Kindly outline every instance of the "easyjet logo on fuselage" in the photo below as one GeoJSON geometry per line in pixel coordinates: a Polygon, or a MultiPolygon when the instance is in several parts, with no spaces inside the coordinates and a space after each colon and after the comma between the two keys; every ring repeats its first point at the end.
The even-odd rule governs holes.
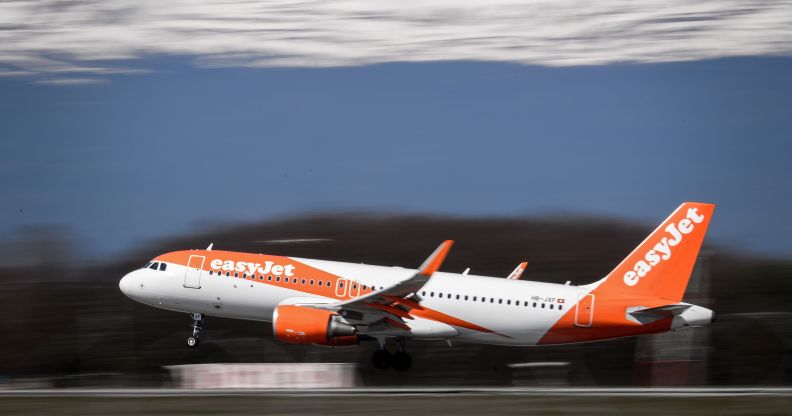
{"type": "Polygon", "coordinates": [[[240,261],[236,262],[231,260],[214,259],[210,263],[211,268],[215,270],[232,271],[254,274],[270,274],[278,276],[282,275],[289,276],[293,276],[294,272],[295,266],[291,264],[284,265],[276,264],[271,261],[267,261],[263,264],[250,262],[240,261]]]}
{"type": "Polygon", "coordinates": [[[676,223],[670,223],[665,229],[671,238],[665,237],[644,255],[644,259],[637,261],[632,270],[628,271],[624,274],[624,283],[629,286],[635,285],[658,264],[671,258],[673,248],[683,241],[686,235],[690,234],[694,229],[696,224],[700,224],[704,219],[704,215],[697,214],[697,208],[688,208],[686,217],[680,220],[676,223]]]}

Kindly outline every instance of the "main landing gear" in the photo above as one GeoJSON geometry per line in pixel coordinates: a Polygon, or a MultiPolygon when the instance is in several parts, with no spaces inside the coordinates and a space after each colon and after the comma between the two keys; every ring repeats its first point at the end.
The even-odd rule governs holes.
{"type": "Polygon", "coordinates": [[[196,347],[200,344],[199,337],[199,333],[202,328],[204,321],[202,314],[198,313],[191,313],[192,322],[192,326],[193,329],[192,334],[187,340],[187,345],[192,348],[196,347]]]}
{"type": "Polygon", "coordinates": [[[372,354],[372,363],[376,369],[385,369],[392,367],[398,371],[406,371],[411,367],[412,361],[411,356],[404,350],[405,343],[403,338],[397,338],[398,347],[398,351],[392,354],[385,348],[385,339],[378,339],[379,345],[379,349],[372,354]]]}

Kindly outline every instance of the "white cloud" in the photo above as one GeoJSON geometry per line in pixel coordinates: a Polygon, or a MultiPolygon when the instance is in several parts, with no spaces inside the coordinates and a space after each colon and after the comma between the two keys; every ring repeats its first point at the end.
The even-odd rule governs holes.
{"type": "Polygon", "coordinates": [[[151,0],[88,0],[82,1],[34,0],[0,2],[0,73],[23,71],[41,74],[72,72],[104,74],[126,70],[98,65],[97,61],[137,58],[155,54],[194,56],[196,65],[219,66],[339,66],[401,61],[481,60],[557,66],[604,64],[618,62],[657,62],[751,55],[787,55],[792,53],[792,6],[787,0],[663,0],[608,0],[468,1],[428,0],[416,3],[379,0],[359,1],[299,1],[177,0],[166,2],[151,0]]]}
{"type": "Polygon", "coordinates": [[[53,85],[68,86],[88,85],[97,84],[103,84],[108,82],[107,80],[98,78],[52,78],[48,79],[41,79],[34,82],[37,84],[53,85]]]}

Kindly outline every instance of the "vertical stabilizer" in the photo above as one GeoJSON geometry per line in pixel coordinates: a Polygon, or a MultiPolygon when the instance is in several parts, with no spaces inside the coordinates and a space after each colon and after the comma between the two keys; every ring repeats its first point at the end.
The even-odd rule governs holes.
{"type": "Polygon", "coordinates": [[[707,229],[715,208],[714,204],[686,202],[681,205],[604,279],[600,281],[597,289],[599,293],[623,292],[627,295],[656,297],[675,302],[680,302],[684,294],[707,229]]]}

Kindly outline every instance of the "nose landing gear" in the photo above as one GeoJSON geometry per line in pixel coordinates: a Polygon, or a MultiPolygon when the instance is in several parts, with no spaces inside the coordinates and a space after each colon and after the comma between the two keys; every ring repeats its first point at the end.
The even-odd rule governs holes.
{"type": "Polygon", "coordinates": [[[192,322],[192,326],[193,329],[192,334],[187,340],[188,347],[193,348],[198,346],[200,342],[199,339],[199,333],[202,328],[204,321],[202,314],[198,313],[191,313],[192,322]]]}

